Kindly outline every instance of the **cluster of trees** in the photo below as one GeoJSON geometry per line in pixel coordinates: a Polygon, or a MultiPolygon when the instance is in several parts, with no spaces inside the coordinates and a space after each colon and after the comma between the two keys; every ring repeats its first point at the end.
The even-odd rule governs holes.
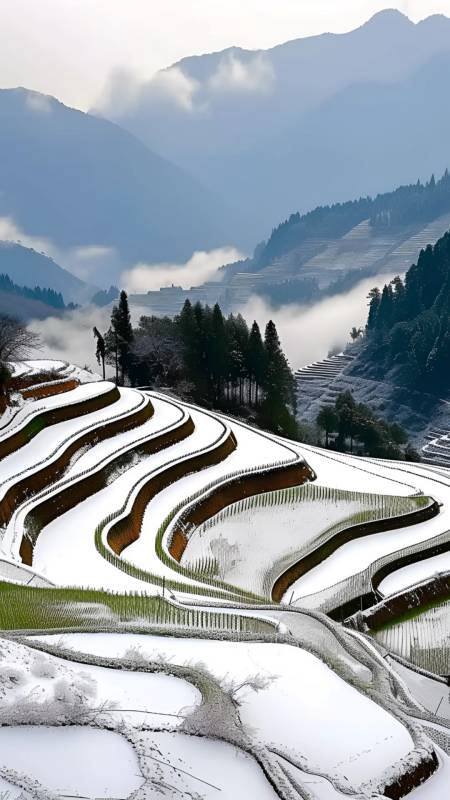
{"type": "Polygon", "coordinates": [[[58,309],[62,309],[66,308],[62,294],[50,288],[42,288],[37,286],[33,289],[28,287],[16,285],[7,274],[0,274],[0,291],[3,292],[37,300],[51,307],[58,309]]]}
{"type": "Polygon", "coordinates": [[[409,443],[406,431],[396,423],[388,423],[377,417],[367,405],[356,402],[351,392],[347,391],[337,397],[334,405],[322,406],[316,420],[318,427],[325,433],[325,445],[341,452],[355,452],[360,455],[399,460],[420,461],[419,455],[409,443]]]}
{"type": "Polygon", "coordinates": [[[254,258],[255,263],[253,268],[262,268],[271,263],[273,259],[289,252],[311,238],[325,239],[343,236],[355,226],[368,218],[374,228],[380,228],[426,222],[450,210],[450,177],[447,169],[442,178],[436,181],[433,175],[428,183],[423,184],[419,181],[415,184],[400,187],[394,191],[378,195],[374,198],[366,197],[353,201],[326,206],[321,206],[303,215],[297,212],[273,230],[267,243],[259,246],[254,258]]]}
{"type": "Polygon", "coordinates": [[[38,334],[32,332],[21,322],[7,315],[1,314],[0,317],[0,411],[4,410],[8,396],[12,376],[9,366],[10,362],[23,360],[29,357],[35,349],[39,348],[40,344],[40,338],[38,334]]]}
{"type": "Polygon", "coordinates": [[[369,294],[370,303],[366,329],[368,345],[365,352],[365,361],[378,369],[380,373],[395,367],[397,379],[407,384],[416,384],[423,390],[433,393],[447,392],[450,388],[450,254],[450,233],[446,233],[433,247],[429,246],[421,252],[417,263],[407,271],[404,281],[397,276],[381,290],[376,287],[369,294]]]}
{"type": "Polygon", "coordinates": [[[105,363],[115,366],[117,382],[128,380],[131,385],[162,386],[169,387],[200,404],[228,411],[251,414],[262,427],[287,435],[295,436],[297,431],[295,419],[295,382],[280,343],[275,324],[271,320],[267,323],[263,340],[256,321],[249,329],[241,314],[224,316],[218,304],[211,308],[200,303],[193,305],[187,299],[180,314],[174,318],[142,317],[137,328],[132,329],[126,292],[121,291],[118,305],[113,308],[110,328],[104,336],[94,328],[97,344],[97,358],[104,368],[105,363]]]}

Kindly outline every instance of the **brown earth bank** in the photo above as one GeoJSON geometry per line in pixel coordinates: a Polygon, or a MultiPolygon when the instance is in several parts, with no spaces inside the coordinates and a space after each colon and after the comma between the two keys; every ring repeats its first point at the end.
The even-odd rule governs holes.
{"type": "Polygon", "coordinates": [[[143,424],[152,417],[154,410],[148,397],[146,402],[138,409],[128,416],[102,424],[92,430],[85,433],[70,444],[59,457],[39,470],[14,483],[8,490],[0,501],[0,524],[7,524],[14,512],[24,500],[32,497],[45,487],[53,483],[63,475],[74,455],[79,451],[88,446],[93,447],[99,442],[133,429],[143,424]]]}
{"type": "Polygon", "coordinates": [[[423,759],[412,771],[406,772],[397,779],[391,783],[386,785],[383,790],[383,795],[392,800],[400,800],[404,797],[409,795],[412,791],[423,783],[434,774],[438,767],[438,760],[434,750],[431,755],[423,759]]]}
{"type": "Polygon", "coordinates": [[[351,621],[358,627],[362,627],[366,630],[376,631],[386,625],[394,624],[416,612],[420,613],[435,605],[450,600],[450,572],[432,578],[382,601],[360,614],[356,615],[351,621]]]}
{"type": "Polygon", "coordinates": [[[79,402],[40,412],[30,420],[18,431],[0,441],[0,460],[26,444],[43,429],[57,423],[69,420],[107,407],[117,401],[121,395],[117,387],[113,387],[108,391],[98,396],[88,398],[79,402]]]}
{"type": "Polygon", "coordinates": [[[148,503],[160,492],[173,483],[188,475],[219,463],[237,448],[237,443],[233,432],[229,431],[228,435],[214,447],[204,452],[193,454],[191,458],[173,464],[162,472],[152,477],[142,486],[135,499],[131,512],[112,526],[108,532],[107,537],[108,544],[117,555],[121,554],[123,550],[139,538],[142,522],[148,503]]]}
{"type": "Polygon", "coordinates": [[[297,463],[282,467],[274,467],[257,474],[243,475],[233,479],[214,490],[192,507],[182,514],[173,530],[168,552],[176,561],[180,561],[188,542],[184,529],[187,525],[198,526],[222,510],[227,506],[251,496],[280,489],[284,489],[303,484],[314,479],[315,475],[308,465],[304,463],[297,463]]]}
{"type": "Polygon", "coordinates": [[[71,378],[73,379],[62,380],[56,383],[47,384],[39,386],[31,386],[28,388],[19,390],[24,399],[40,399],[59,394],[75,389],[80,383],[77,379],[71,378]]]}
{"type": "MultiPolygon", "coordinates": [[[[348,527],[303,557],[281,574],[275,582],[272,591],[272,599],[276,602],[280,602],[283,596],[292,584],[331,555],[341,546],[353,540],[373,534],[413,525],[436,516],[439,512],[439,504],[435,501],[428,506],[398,517],[393,517],[388,519],[376,520],[361,524],[348,527]]],[[[360,598],[355,598],[355,602],[359,602],[360,598]]]]}
{"type": "MultiPolygon", "coordinates": [[[[25,521],[26,532],[23,536],[20,548],[20,555],[23,563],[31,567],[33,558],[33,550],[41,529],[58,517],[92,495],[106,487],[110,476],[119,467],[130,461],[135,453],[136,449],[131,449],[95,472],[89,474],[79,480],[72,482],[59,492],[45,499],[30,512],[25,521]]],[[[151,438],[147,442],[139,443],[137,450],[141,453],[148,455],[159,451],[188,437],[194,430],[193,420],[189,416],[182,424],[151,438]]]]}

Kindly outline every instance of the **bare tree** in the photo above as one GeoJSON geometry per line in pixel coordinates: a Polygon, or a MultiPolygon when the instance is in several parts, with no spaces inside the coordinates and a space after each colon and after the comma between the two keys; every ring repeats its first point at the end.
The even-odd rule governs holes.
{"type": "Polygon", "coordinates": [[[152,330],[136,337],[132,350],[133,355],[143,377],[147,378],[153,385],[174,385],[179,381],[183,371],[182,345],[175,337],[158,330],[152,330]]]}
{"type": "Polygon", "coordinates": [[[257,674],[250,675],[241,681],[234,680],[227,675],[222,679],[221,684],[222,688],[233,700],[238,706],[240,703],[239,692],[244,689],[257,693],[266,689],[275,681],[276,681],[278,676],[274,675],[265,675],[261,673],[255,673],[257,674]]]}
{"type": "Polygon", "coordinates": [[[41,345],[40,337],[20,321],[7,315],[0,314],[0,363],[6,363],[23,360],[29,357],[35,349],[39,349],[41,345]]]}

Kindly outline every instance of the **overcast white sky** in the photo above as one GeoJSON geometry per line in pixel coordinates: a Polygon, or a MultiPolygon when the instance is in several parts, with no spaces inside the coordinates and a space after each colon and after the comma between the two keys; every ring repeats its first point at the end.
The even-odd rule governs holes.
{"type": "MultiPolygon", "coordinates": [[[[356,27],[377,11],[389,6],[389,2],[381,0],[0,0],[0,87],[23,86],[54,95],[69,105],[85,109],[90,107],[99,96],[111,71],[116,68],[127,67],[143,78],[187,55],[218,50],[233,44],[249,48],[265,48],[290,39],[329,31],[342,32],[356,27]]],[[[396,6],[415,21],[434,13],[444,13],[450,16],[450,0],[399,0],[396,6]]]]}

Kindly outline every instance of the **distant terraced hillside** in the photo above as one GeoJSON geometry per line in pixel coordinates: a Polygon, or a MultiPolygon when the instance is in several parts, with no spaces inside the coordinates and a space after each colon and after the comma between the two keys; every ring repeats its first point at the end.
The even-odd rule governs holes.
{"type": "Polygon", "coordinates": [[[350,276],[350,282],[356,282],[372,275],[389,274],[395,275],[404,273],[417,258],[421,250],[441,237],[450,227],[450,213],[446,213],[429,223],[417,223],[387,231],[379,230],[371,226],[369,219],[364,220],[343,236],[333,239],[311,239],[279,257],[275,257],[271,263],[258,271],[238,272],[231,277],[226,287],[231,307],[247,300],[253,295],[264,292],[270,296],[270,291],[267,287],[289,281],[309,279],[316,281],[319,291],[333,291],[332,284],[336,283],[336,292],[340,288],[339,283],[350,276]]]}

